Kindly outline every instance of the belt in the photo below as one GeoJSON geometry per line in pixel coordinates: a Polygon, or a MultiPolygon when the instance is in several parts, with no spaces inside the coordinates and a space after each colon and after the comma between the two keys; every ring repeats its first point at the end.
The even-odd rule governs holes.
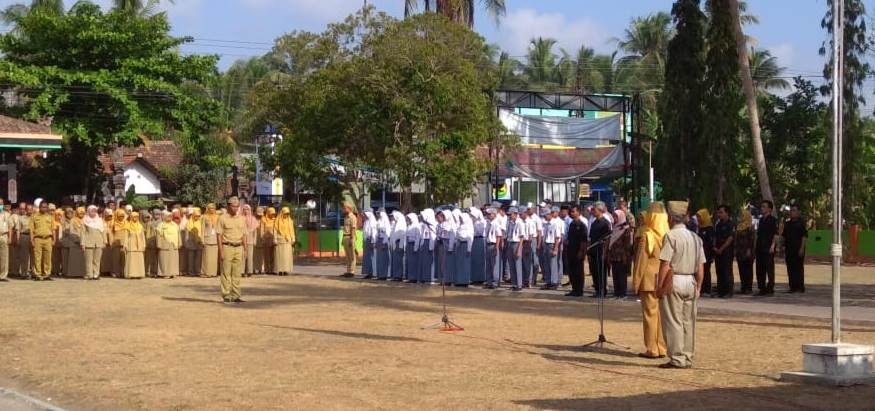
{"type": "Polygon", "coordinates": [[[242,243],[223,243],[224,246],[233,247],[241,247],[242,245],[242,243]]]}
{"type": "Polygon", "coordinates": [[[41,239],[53,238],[52,237],[52,235],[48,235],[46,236],[34,236],[34,238],[41,239]]]}
{"type": "Polygon", "coordinates": [[[693,276],[696,274],[687,274],[677,273],[673,273],[673,275],[678,276],[693,276]]]}
{"type": "Polygon", "coordinates": [[[474,238],[476,239],[477,238],[484,238],[484,236],[475,236],[474,238]]]}

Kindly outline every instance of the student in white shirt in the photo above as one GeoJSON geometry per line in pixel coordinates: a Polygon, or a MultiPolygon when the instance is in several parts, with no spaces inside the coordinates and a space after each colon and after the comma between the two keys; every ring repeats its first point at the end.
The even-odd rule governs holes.
{"type": "Polygon", "coordinates": [[[483,288],[492,289],[500,287],[502,276],[500,264],[501,257],[500,250],[501,249],[504,235],[504,226],[500,224],[497,218],[497,210],[490,207],[487,211],[488,220],[485,229],[485,262],[486,284],[483,288]]]}
{"type": "Polygon", "coordinates": [[[485,234],[487,221],[480,209],[476,207],[470,207],[469,212],[472,219],[474,230],[474,236],[472,244],[471,261],[471,284],[482,284],[486,282],[485,257],[485,234]]]}
{"type": "Polygon", "coordinates": [[[526,237],[526,233],[525,222],[519,218],[519,213],[517,207],[511,207],[509,211],[511,216],[508,222],[506,251],[505,251],[509,265],[513,291],[521,291],[523,284],[523,270],[522,266],[523,242],[526,237]]]}
{"type": "Polygon", "coordinates": [[[434,282],[434,252],[436,244],[438,223],[436,219],[434,210],[430,209],[426,209],[421,212],[422,219],[421,228],[421,237],[418,257],[420,265],[419,272],[419,283],[430,284],[434,282]]]}
{"type": "Polygon", "coordinates": [[[564,223],[554,216],[552,212],[548,210],[544,213],[545,219],[545,223],[544,246],[545,266],[543,267],[545,284],[542,289],[556,290],[560,286],[561,278],[561,247],[563,239],[562,234],[564,223]]]}
{"type": "Polygon", "coordinates": [[[422,235],[421,230],[422,230],[417,214],[411,213],[406,215],[408,226],[405,238],[405,256],[406,282],[415,283],[419,281],[420,277],[419,273],[420,269],[419,250],[422,235]]]}

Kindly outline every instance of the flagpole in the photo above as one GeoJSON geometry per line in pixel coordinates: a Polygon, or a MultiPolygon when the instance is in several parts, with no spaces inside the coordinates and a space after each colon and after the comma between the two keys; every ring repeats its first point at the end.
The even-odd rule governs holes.
{"type": "Polygon", "coordinates": [[[833,239],[831,248],[832,266],[832,341],[835,345],[841,342],[841,325],[840,304],[841,289],[842,235],[843,222],[842,211],[842,146],[843,124],[843,83],[844,61],[843,45],[844,41],[844,0],[833,0],[833,88],[832,93],[833,101],[832,190],[833,239]]]}

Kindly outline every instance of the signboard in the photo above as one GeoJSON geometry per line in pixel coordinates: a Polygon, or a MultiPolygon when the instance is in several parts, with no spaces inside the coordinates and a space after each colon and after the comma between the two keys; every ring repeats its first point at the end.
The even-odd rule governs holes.
{"type": "Polygon", "coordinates": [[[270,192],[272,196],[282,196],[283,194],[283,182],[282,178],[276,177],[275,177],[272,182],[270,192]]]}

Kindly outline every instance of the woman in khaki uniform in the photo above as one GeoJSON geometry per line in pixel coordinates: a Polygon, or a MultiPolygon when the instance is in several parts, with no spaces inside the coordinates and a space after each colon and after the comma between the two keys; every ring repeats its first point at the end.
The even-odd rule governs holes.
{"type": "Polygon", "coordinates": [[[141,279],[145,277],[145,245],[146,243],[144,230],[138,212],[132,212],[126,224],[126,230],[127,234],[123,246],[124,254],[125,252],[124,278],[129,279],[141,279]]]}
{"type": "Polygon", "coordinates": [[[257,241],[257,237],[258,221],[254,215],[250,206],[247,204],[241,207],[241,215],[243,216],[245,223],[245,234],[247,242],[247,247],[244,264],[244,268],[243,277],[250,277],[256,272],[254,262],[255,264],[255,249],[257,241]]]}
{"type": "Polygon", "coordinates": [[[181,244],[180,231],[178,225],[174,222],[172,213],[165,211],[162,215],[162,223],[158,226],[156,234],[156,242],[159,254],[158,256],[159,264],[159,278],[175,278],[179,273],[179,251],[181,244]]]}
{"type": "Polygon", "coordinates": [[[83,221],[83,227],[81,243],[84,250],[84,272],[86,280],[99,280],[101,272],[101,264],[103,253],[107,243],[106,226],[105,222],[99,215],[97,207],[92,205],[88,207],[86,215],[83,221]]]}
{"type": "Polygon", "coordinates": [[[80,207],[75,210],[69,209],[65,210],[67,215],[72,215],[64,224],[63,240],[64,247],[63,268],[64,276],[71,278],[83,278],[85,274],[84,251],[82,243],[82,238],[84,231],[84,225],[83,221],[86,211],[84,207],[80,207]]]}
{"type": "Polygon", "coordinates": [[[127,239],[127,226],[128,224],[126,212],[122,209],[117,209],[114,213],[113,220],[110,231],[111,274],[115,278],[119,278],[123,277],[125,268],[125,261],[124,244],[127,239]]]}
{"type": "Polygon", "coordinates": [[[157,259],[156,236],[156,226],[153,220],[153,216],[148,211],[144,211],[142,216],[143,222],[142,221],[146,243],[146,247],[144,256],[145,264],[146,277],[155,277],[157,273],[157,259]]]}
{"type": "Polygon", "coordinates": [[[642,309],[644,342],[646,351],[638,355],[647,358],[661,358],[665,356],[667,351],[663,336],[659,312],[659,299],[656,295],[657,276],[660,266],[659,258],[662,247],[663,239],[670,229],[666,212],[662,203],[656,202],[650,204],[649,210],[641,213],[639,230],[641,234],[637,241],[633,275],[633,285],[639,297],[642,309]]]}
{"type": "Polygon", "coordinates": [[[203,248],[201,269],[203,277],[215,277],[219,275],[218,248],[218,241],[217,228],[219,215],[218,215],[215,204],[208,204],[203,219],[203,236],[202,234],[203,248]]]}
{"type": "Polygon", "coordinates": [[[176,207],[173,211],[173,220],[177,225],[179,229],[180,240],[179,257],[178,261],[179,273],[180,276],[192,275],[196,275],[196,273],[189,273],[188,252],[185,246],[187,237],[187,228],[189,217],[189,213],[188,208],[184,207],[182,208],[176,207]]]}
{"type": "Polygon", "coordinates": [[[274,262],[274,239],[275,233],[276,211],[273,207],[267,207],[265,210],[265,215],[262,219],[260,224],[258,237],[262,244],[264,273],[271,274],[276,273],[274,262]]]}
{"type": "Polygon", "coordinates": [[[57,242],[53,245],[52,254],[52,276],[64,276],[65,267],[66,251],[68,247],[67,242],[63,239],[64,227],[72,218],[72,210],[70,210],[69,216],[65,216],[65,209],[56,208],[53,212],[53,229],[57,242]]]}
{"type": "Polygon", "coordinates": [[[203,220],[201,217],[201,210],[198,208],[194,208],[192,213],[186,224],[186,233],[185,238],[181,239],[185,246],[187,253],[187,274],[193,276],[205,276],[201,270],[203,264],[202,260],[204,243],[203,238],[203,220]]]}
{"type": "Polygon", "coordinates": [[[253,243],[255,252],[253,258],[254,269],[253,274],[262,274],[265,272],[264,261],[264,243],[261,237],[261,225],[265,212],[264,207],[257,207],[255,214],[255,222],[256,224],[253,243]]]}
{"type": "Polygon", "coordinates": [[[294,221],[291,216],[289,207],[283,207],[279,217],[275,222],[274,249],[274,258],[275,270],[278,275],[283,276],[290,274],[293,270],[293,246],[296,240],[295,235],[294,221]]]}
{"type": "Polygon", "coordinates": [[[106,209],[103,211],[104,215],[105,235],[104,248],[101,254],[100,273],[104,276],[109,276],[112,272],[112,229],[114,217],[113,211],[110,209],[106,209]]]}

